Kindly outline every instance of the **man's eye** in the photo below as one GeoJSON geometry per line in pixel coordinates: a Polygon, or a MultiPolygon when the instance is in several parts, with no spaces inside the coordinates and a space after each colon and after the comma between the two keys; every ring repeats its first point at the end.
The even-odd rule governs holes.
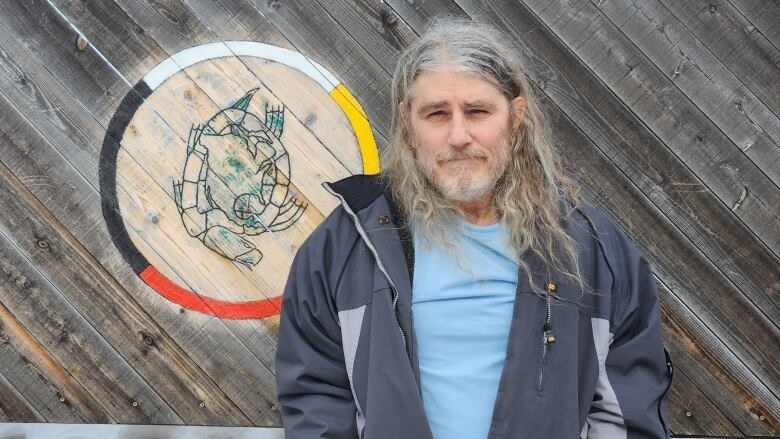
{"type": "Polygon", "coordinates": [[[472,113],[487,113],[487,111],[483,109],[473,109],[468,112],[472,113]]]}
{"type": "Polygon", "coordinates": [[[431,113],[427,116],[430,117],[435,117],[442,116],[446,115],[446,112],[442,111],[437,111],[432,113],[431,113]]]}

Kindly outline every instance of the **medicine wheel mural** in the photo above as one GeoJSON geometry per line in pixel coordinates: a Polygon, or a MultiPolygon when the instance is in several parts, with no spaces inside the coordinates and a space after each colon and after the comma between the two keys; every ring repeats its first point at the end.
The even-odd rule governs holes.
{"type": "Polygon", "coordinates": [[[269,317],[279,313],[283,286],[296,249],[337,203],[321,186],[323,181],[333,181],[355,173],[376,173],[379,169],[377,148],[365,114],[350,92],[322,66],[297,52],[263,43],[234,41],[197,46],[178,53],[157,65],[128,93],[112,118],[101,152],[100,179],[103,213],[115,245],[138,276],[162,296],[184,308],[224,318],[240,319],[269,317]]]}

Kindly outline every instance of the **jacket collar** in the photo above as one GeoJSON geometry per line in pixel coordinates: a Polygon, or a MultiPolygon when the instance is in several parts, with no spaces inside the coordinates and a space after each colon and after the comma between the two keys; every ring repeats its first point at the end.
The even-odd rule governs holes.
{"type": "Polygon", "coordinates": [[[347,206],[356,214],[372,204],[379,198],[384,196],[389,208],[391,222],[397,231],[402,245],[407,266],[410,284],[413,279],[414,263],[414,255],[411,231],[408,226],[407,218],[403,211],[393,198],[388,183],[379,175],[372,175],[359,174],[350,176],[338,181],[329,183],[323,183],[329,190],[339,195],[347,206]]]}
{"type": "Polygon", "coordinates": [[[353,212],[357,212],[363,209],[372,203],[387,190],[387,183],[377,175],[356,174],[338,181],[329,183],[324,183],[330,190],[341,196],[353,212]]]}

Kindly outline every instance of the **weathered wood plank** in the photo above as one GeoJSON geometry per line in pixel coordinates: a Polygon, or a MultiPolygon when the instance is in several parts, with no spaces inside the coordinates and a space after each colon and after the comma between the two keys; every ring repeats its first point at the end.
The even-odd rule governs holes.
{"type": "MultiPolygon", "coordinates": [[[[730,0],[730,2],[755,28],[758,31],[776,48],[780,49],[780,26],[776,25],[780,22],[780,3],[761,0],[730,0]]],[[[755,31],[748,26],[744,31],[749,33],[755,31]]]]}
{"type": "MultiPolygon", "coordinates": [[[[664,338],[674,363],[701,392],[702,397],[712,402],[725,417],[745,435],[770,435],[776,431],[780,417],[780,401],[769,388],[762,384],[745,364],[719,340],[717,334],[711,331],[660,279],[657,283],[661,298],[661,316],[664,329],[664,338]]],[[[696,415],[697,419],[684,419],[681,411],[675,412],[682,425],[704,425],[708,428],[688,430],[689,434],[708,434],[731,435],[731,428],[712,413],[701,413],[701,409],[685,408],[696,415]]],[[[693,395],[679,388],[677,395],[687,398],[676,402],[677,407],[691,407],[693,395]]]]}
{"type": "MultiPolygon", "coordinates": [[[[45,82],[42,95],[47,96],[39,106],[53,109],[47,115],[52,121],[40,120],[36,122],[59,147],[65,157],[72,161],[75,156],[78,170],[89,179],[93,186],[92,192],[88,196],[96,196],[97,176],[97,157],[105,130],[88,117],[83,117],[78,104],[71,101],[67,92],[59,91],[58,87],[46,72],[41,72],[41,80],[45,82]],[[91,151],[91,158],[83,158],[86,153],[91,151]]],[[[252,361],[235,342],[227,339],[218,342],[234,352],[238,358],[210,358],[213,348],[208,346],[196,347],[192,343],[198,343],[198,339],[187,340],[188,350],[195,350],[201,357],[198,362],[216,368],[210,371],[218,382],[238,381],[234,386],[235,393],[245,395],[249,388],[252,395],[263,394],[268,395],[257,400],[268,399],[268,404],[252,404],[250,411],[264,410],[272,420],[278,416],[271,409],[275,404],[275,393],[272,375],[276,335],[278,331],[278,318],[268,318],[257,324],[266,333],[260,334],[246,334],[249,344],[254,345],[259,340],[265,342],[254,350],[260,352],[265,371],[260,372],[257,364],[247,365],[243,369],[253,371],[252,375],[243,374],[241,370],[235,370],[230,374],[225,374],[218,366],[224,363],[252,361]],[[252,381],[242,381],[267,376],[264,386],[252,381]]],[[[37,114],[38,101],[42,97],[35,95],[31,98],[24,94],[14,96],[15,103],[32,102],[31,107],[27,108],[28,114],[37,114]]],[[[67,219],[60,218],[70,230],[83,227],[85,216],[68,215],[67,219]]],[[[168,322],[180,328],[178,337],[192,338],[186,325],[177,317],[171,317],[168,322]]],[[[98,204],[90,218],[97,222],[95,227],[105,227],[100,214],[99,200],[90,199],[98,204]]],[[[110,245],[93,246],[90,250],[103,261],[102,257],[105,252],[111,253],[110,245]]],[[[41,68],[26,64],[17,71],[33,72],[41,68]]],[[[44,194],[64,195],[60,192],[41,188],[44,194]]],[[[81,239],[93,239],[89,235],[91,227],[84,227],[85,235],[81,239]]],[[[15,42],[9,39],[5,46],[10,50],[16,47],[15,42]]],[[[127,270],[119,257],[116,269],[127,270]]],[[[270,422],[270,425],[277,425],[279,421],[256,421],[261,425],[270,422]]],[[[16,76],[11,72],[8,76],[9,84],[16,84],[12,81],[16,76]]],[[[19,55],[16,59],[28,61],[29,55],[19,55]]],[[[145,290],[146,286],[134,279],[138,288],[145,290]]],[[[152,303],[157,303],[159,296],[151,296],[152,303]]],[[[69,28],[62,28],[63,34],[70,32],[69,28]]],[[[184,285],[180,278],[171,279],[184,285]]],[[[116,258],[118,254],[112,253],[109,258],[116,258]]],[[[110,242],[109,238],[103,237],[103,242],[110,242]]],[[[215,329],[219,335],[225,331],[215,329]]],[[[39,197],[47,197],[38,192],[39,197]]],[[[7,66],[16,65],[9,62],[7,66]]],[[[59,156],[55,150],[54,157],[59,156]]],[[[10,33],[3,33],[6,37],[10,33]]]]}
{"type": "MultiPolygon", "coordinates": [[[[619,2],[602,2],[597,5],[607,18],[641,50],[659,70],[718,127],[776,186],[780,184],[780,120],[733,74],[673,15],[658,0],[628,3],[619,2]]],[[[780,81],[780,67],[777,72],[780,81]]]]}
{"type": "MultiPolygon", "coordinates": [[[[90,393],[98,405],[117,422],[140,423],[182,423],[180,419],[116,352],[84,319],[50,283],[46,276],[35,267],[9,237],[21,231],[16,227],[10,229],[8,225],[24,227],[24,224],[8,224],[19,219],[6,211],[0,229],[0,267],[3,277],[3,294],[0,300],[13,316],[20,321],[58,363],[62,369],[66,371],[90,393]],[[143,406],[133,407],[132,402],[141,400],[145,402],[143,406]],[[31,288],[24,288],[23,284],[31,284],[31,288]]],[[[0,164],[0,180],[5,188],[0,193],[0,198],[5,202],[22,203],[26,200],[15,198],[14,190],[6,190],[5,185],[16,185],[8,179],[10,172],[0,164]]],[[[33,244],[44,246],[46,252],[50,251],[49,240],[38,234],[40,230],[31,227],[29,237],[33,244]]],[[[100,422],[105,418],[101,416],[86,422],[100,422]]]]}
{"type": "Polygon", "coordinates": [[[220,41],[254,41],[267,43],[288,49],[295,50],[294,46],[278,32],[276,28],[249,2],[245,0],[184,0],[187,5],[209,29],[217,35],[220,41]]]}
{"type": "Polygon", "coordinates": [[[414,0],[410,1],[404,0],[391,0],[386,2],[395,13],[411,28],[414,33],[419,35],[432,18],[441,15],[446,15],[458,17],[466,15],[459,6],[450,0],[426,0],[422,1],[414,0]]]}
{"type": "Polygon", "coordinates": [[[355,0],[348,2],[333,0],[317,0],[323,9],[317,11],[312,7],[309,13],[316,15],[327,14],[343,28],[365,51],[391,74],[397,62],[400,51],[415,39],[415,34],[407,24],[399,20],[396,14],[385,3],[367,0],[355,0]]]}
{"type": "MultiPolygon", "coordinates": [[[[3,39],[12,39],[18,44],[22,44],[29,52],[45,58],[51,71],[59,77],[69,79],[68,85],[77,97],[81,95],[84,108],[97,117],[104,115],[110,116],[129,90],[129,84],[96,55],[88,44],[83,51],[77,49],[77,36],[66,22],[43,0],[20,2],[8,2],[0,12],[0,21],[8,28],[3,33],[3,39]]],[[[145,64],[150,68],[157,63],[153,53],[138,62],[145,64]]],[[[127,46],[118,41],[116,46],[121,55],[127,56],[127,46]]],[[[27,74],[20,72],[17,80],[22,87],[29,78],[27,74]]],[[[107,118],[101,122],[109,123],[107,118]]]]}
{"type": "MultiPolygon", "coordinates": [[[[755,32],[756,28],[729,1],[719,0],[709,1],[704,5],[693,2],[681,2],[661,0],[664,4],[695,36],[777,116],[780,118],[780,46],[773,46],[762,33],[755,32]]],[[[777,18],[777,3],[770,9],[777,18]]],[[[777,21],[771,23],[777,32],[777,21]]]]}
{"type": "Polygon", "coordinates": [[[189,423],[213,423],[226,422],[248,424],[248,420],[198,367],[191,362],[135,302],[129,300],[129,295],[85,251],[68,233],[57,227],[57,222],[36,199],[15,181],[4,165],[0,165],[0,180],[6,190],[0,193],[0,200],[10,207],[0,221],[0,229],[13,238],[24,253],[45,271],[48,285],[36,282],[47,294],[40,296],[17,297],[12,305],[6,302],[16,316],[28,316],[30,320],[25,322],[60,360],[102,403],[118,422],[179,424],[183,417],[189,423]],[[54,322],[47,324],[39,315],[50,315],[54,322]],[[103,296],[111,296],[117,303],[103,302],[103,296]],[[213,401],[208,408],[200,407],[200,401],[213,401]],[[167,405],[160,396],[169,400],[167,405]]]}
{"type": "MultiPolygon", "coordinates": [[[[229,390],[233,398],[242,399],[245,413],[252,413],[251,420],[258,425],[279,425],[278,414],[271,409],[275,404],[273,376],[226,328],[219,320],[194,313],[179,312],[179,308],[171,306],[146,287],[141,280],[130,271],[121,257],[112,246],[104,244],[110,241],[102,218],[99,197],[95,187],[96,175],[92,186],[48,143],[48,149],[30,149],[26,146],[17,152],[18,157],[37,159],[38,169],[47,170],[47,174],[25,176],[36,183],[30,187],[57,217],[121,284],[128,285],[134,296],[181,348],[188,353],[221,388],[229,390]],[[57,189],[63,187],[74,188],[70,192],[57,189]],[[66,177],[57,172],[66,172],[66,177]]],[[[47,71],[27,65],[22,71],[35,71],[36,87],[26,86],[32,88],[32,96],[22,93],[13,98],[16,104],[23,107],[22,111],[35,115],[36,125],[56,144],[74,150],[99,150],[102,135],[100,126],[80,109],[78,103],[51,78],[47,71]],[[45,102],[50,111],[41,114],[34,103],[46,95],[45,102]]],[[[9,39],[4,46],[15,47],[9,39]]],[[[34,57],[28,54],[25,62],[34,57]]],[[[14,90],[13,84],[7,89],[14,90]]]]}
{"type": "MultiPolygon", "coordinates": [[[[251,323],[241,322],[225,321],[226,325],[232,329],[236,326],[240,327],[237,331],[242,339],[248,339],[245,343],[261,360],[270,371],[274,370],[273,359],[276,336],[278,332],[276,318],[269,318],[259,324],[255,322],[251,323]],[[257,339],[266,341],[261,344],[256,343],[257,339]]],[[[108,3],[101,4],[108,10],[93,8],[82,16],[78,16],[78,22],[74,17],[74,24],[83,28],[119,28],[129,26],[129,19],[121,20],[125,12],[108,3]],[[93,20],[100,23],[94,25],[93,20]],[[100,20],[109,20],[104,23],[100,20]]],[[[131,42],[141,47],[136,51],[149,50],[161,52],[157,43],[148,36],[144,36],[141,41],[131,42]]],[[[104,42],[113,40],[100,35],[89,35],[93,40],[93,44],[100,45],[104,42]]],[[[119,59],[115,64],[120,70],[124,70],[127,60],[119,59]]],[[[62,5],[64,12],[70,14],[69,7],[77,7],[69,3],[62,5]]],[[[131,30],[121,30],[117,32],[122,35],[131,35],[131,30]]],[[[161,109],[166,107],[158,103],[155,108],[162,113],[161,109]]],[[[196,85],[192,85],[193,91],[200,88],[196,85]]],[[[186,139],[182,139],[180,134],[180,140],[183,144],[186,139]]],[[[317,190],[322,190],[317,184],[317,190]]],[[[317,170],[317,174],[323,173],[317,170]]],[[[171,271],[165,273],[170,275],[171,271]]],[[[280,275],[285,273],[275,273],[280,275]]]]}
{"type": "MultiPolygon", "coordinates": [[[[127,349],[150,350],[144,341],[153,342],[152,357],[159,356],[160,364],[150,363],[146,366],[142,363],[134,366],[140,370],[145,370],[162,389],[168,389],[166,397],[174,403],[192,407],[195,411],[193,422],[206,422],[202,416],[214,412],[209,422],[230,422],[241,425],[234,417],[229,417],[222,411],[232,406],[198,367],[210,370],[219,382],[236,379],[232,375],[240,373],[242,379],[257,387],[241,390],[241,395],[258,405],[254,410],[259,413],[268,410],[260,402],[264,400],[253,395],[263,391],[262,385],[272,380],[267,372],[258,374],[258,369],[243,359],[236,359],[233,352],[225,352],[224,356],[209,357],[216,351],[228,349],[235,350],[227,336],[217,344],[212,338],[219,334],[218,329],[208,330],[207,322],[193,323],[193,318],[164,301],[158,296],[147,296],[144,308],[148,310],[170,310],[171,317],[167,323],[180,338],[190,337],[189,345],[180,348],[166,336],[173,330],[159,328],[129,295],[105,295],[107,304],[93,303],[94,297],[86,293],[80,299],[82,309],[97,314],[95,318],[101,328],[119,332],[118,338],[138,336],[127,349]],[[196,357],[197,364],[193,363],[181,349],[191,352],[202,343],[204,351],[196,357]],[[125,316],[134,326],[125,331],[125,325],[116,325],[113,321],[115,315],[125,316]],[[186,387],[178,388],[169,385],[184,380],[186,387]],[[186,396],[183,389],[193,389],[194,395],[186,396]],[[204,400],[209,406],[199,406],[204,400]],[[207,335],[206,331],[212,331],[215,335],[207,335]]],[[[99,216],[100,204],[94,189],[87,186],[65,161],[58,163],[50,157],[42,158],[40,152],[45,141],[41,140],[36,149],[23,156],[18,149],[9,166],[19,169],[46,169],[47,165],[57,169],[56,173],[49,169],[45,177],[33,173],[24,176],[23,180],[37,182],[33,189],[43,193],[45,198],[54,198],[46,192],[53,187],[71,187],[77,199],[82,196],[85,189],[93,191],[81,201],[64,200],[65,211],[75,216],[68,218],[71,223],[86,222],[86,231],[77,226],[72,227],[86,234],[83,243],[95,248],[106,247],[100,243],[109,241],[99,216]],[[70,171],[70,179],[65,178],[59,173],[63,168],[70,171]],[[24,163],[31,161],[31,155],[36,155],[34,163],[24,163]]],[[[147,288],[130,272],[119,281],[133,285],[136,291],[147,288]]],[[[110,266],[122,273],[129,271],[119,256],[114,253],[110,266]]],[[[7,149],[2,156],[3,160],[10,160],[7,149]]],[[[237,388],[234,382],[231,387],[237,388]]]]}
{"type": "MultiPolygon", "coordinates": [[[[572,82],[591,103],[610,98],[612,92],[616,94],[661,142],[635,143],[628,132],[620,132],[620,139],[629,139],[641,158],[633,161],[635,165],[641,163],[645,176],[656,184],[654,190],[681,191],[686,192],[686,202],[690,203],[695,196],[692,191],[705,189],[708,199],[710,191],[762,240],[775,256],[780,254],[780,189],[737,148],[711,120],[686,98],[680,96],[678,89],[652,65],[636,47],[590,3],[578,3],[571,7],[555,3],[531,0],[524,3],[532,12],[574,52],[577,56],[610,90],[609,95],[601,91],[597,97],[590,94],[588,89],[572,82]],[[692,171],[695,175],[678,181],[670,171],[681,168],[689,175],[692,171]],[[663,159],[678,163],[671,169],[653,161],[663,159]],[[683,182],[683,188],[674,186],[683,182]],[[648,149],[647,145],[654,145],[654,149],[648,149]]],[[[562,103],[563,107],[583,129],[589,129],[594,116],[589,113],[582,114],[579,104],[572,109],[562,103]]],[[[599,138],[604,132],[587,132],[593,138],[599,138]]],[[[630,168],[617,161],[619,166],[631,175],[630,168]]],[[[618,125],[622,120],[605,119],[612,125],[618,125]]],[[[514,17],[526,8],[513,8],[514,17]]],[[[475,12],[484,10],[478,6],[472,6],[475,12]]],[[[694,211],[694,220],[703,222],[694,211]]]]}
{"type": "MultiPolygon", "coordinates": [[[[11,313],[4,305],[0,302],[0,373],[17,387],[23,389],[23,396],[47,422],[62,422],[85,423],[93,422],[108,423],[113,420],[110,416],[78,381],[55,360],[11,313]]],[[[13,284],[6,274],[6,268],[14,269],[2,261],[2,281],[0,281],[0,297],[5,297],[11,289],[27,291],[38,288],[31,281],[18,286],[13,284]]],[[[4,253],[10,251],[3,236],[0,240],[3,246],[0,250],[4,253]]]]}
{"type": "MultiPolygon", "coordinates": [[[[332,69],[337,78],[342,81],[361,103],[375,132],[387,139],[390,124],[389,101],[389,72],[393,66],[380,66],[339,26],[325,14],[313,13],[310,3],[300,1],[270,2],[249,0],[257,9],[298,51],[332,69]]],[[[321,11],[319,7],[314,8],[321,11]]]]}
{"type": "MultiPolygon", "coordinates": [[[[113,405],[148,416],[143,422],[162,423],[212,423],[227,422],[248,425],[246,417],[181,349],[165,333],[113,278],[97,263],[69,233],[54,225],[58,223],[24,188],[17,187],[7,173],[2,175],[3,189],[0,198],[5,205],[11,206],[0,220],[0,227],[11,231],[12,235],[45,270],[50,280],[57,285],[66,298],[55,304],[45,302],[55,300],[60,293],[53,291],[41,299],[40,308],[58,310],[56,317],[73,325],[64,332],[71,335],[63,340],[58,339],[59,331],[49,335],[56,348],[66,348],[65,340],[75,347],[62,353],[73,356],[84,351],[87,358],[71,360],[70,371],[79,370],[89,377],[89,358],[99,358],[104,365],[114,356],[107,373],[122,372],[123,376],[113,378],[115,391],[124,391],[123,397],[102,397],[101,401],[118,401],[113,405]],[[158,395],[127,370],[123,360],[96,335],[90,325],[94,326],[131,365],[132,369],[140,373],[181,417],[168,410],[158,395]],[[199,406],[202,401],[210,401],[208,408],[199,406]],[[69,303],[79,310],[70,309],[69,303]],[[130,406],[134,400],[138,406],[130,406]],[[41,249],[39,242],[46,244],[41,249]]],[[[30,154],[14,157],[18,143],[32,142],[37,135],[18,117],[13,121],[15,111],[4,98],[0,98],[0,106],[3,110],[0,125],[7,134],[0,138],[3,163],[14,165],[28,182],[41,164],[30,159],[30,154]]],[[[20,299],[16,307],[33,306],[31,302],[20,299]]],[[[36,324],[34,317],[28,325],[36,324]]],[[[40,140],[38,148],[46,141],[40,140]]]]}
{"type": "MultiPolygon", "coordinates": [[[[44,418],[4,376],[0,373],[0,423],[15,422],[45,422],[44,418]]],[[[5,335],[0,334],[0,341],[5,335]]]]}
{"type": "MultiPolygon", "coordinates": [[[[179,138],[171,140],[177,145],[185,145],[193,114],[205,121],[219,110],[215,100],[228,96],[240,97],[250,85],[263,87],[259,78],[246,70],[245,64],[234,63],[232,71],[226,67],[230,60],[213,61],[225,75],[217,80],[199,64],[185,69],[186,78],[194,80],[193,84],[168,84],[172,79],[166,81],[165,87],[173,89],[177,95],[169,95],[156,92],[147,100],[165,120],[165,124],[157,124],[158,128],[175,130],[179,138]],[[198,104],[190,107],[192,111],[185,113],[177,111],[182,102],[194,102],[198,104]],[[185,96],[178,95],[183,90],[185,96]]],[[[292,244],[284,239],[289,236],[296,244],[319,223],[317,209],[328,213],[335,205],[335,201],[318,183],[323,179],[336,180],[350,174],[342,168],[332,170],[325,167],[321,155],[333,154],[332,148],[348,148],[349,142],[329,136],[330,148],[323,149],[319,140],[310,136],[307,128],[316,128],[313,123],[305,128],[300,120],[294,117],[286,119],[287,146],[292,162],[298,167],[296,184],[301,188],[302,199],[308,196],[317,196],[302,218],[291,230],[297,234],[272,235],[282,240],[279,246],[264,257],[265,261],[277,261],[281,267],[292,257],[292,244]]],[[[110,20],[112,30],[119,26],[129,27],[134,19],[138,19],[142,27],[150,29],[144,45],[151,50],[160,41],[169,55],[196,42],[212,41],[208,30],[193,17],[185,6],[172,2],[150,9],[148,5],[129,2],[121,4],[123,11],[105,2],[105,9],[90,8],[95,19],[110,20]],[[118,18],[126,11],[131,15],[126,21],[118,18]]],[[[230,278],[235,280],[248,274],[237,264],[231,266],[223,264],[203,273],[199,280],[187,278],[192,272],[173,265],[175,261],[188,262],[180,258],[162,257],[173,267],[173,272],[163,272],[168,278],[176,274],[183,278],[193,291],[225,291],[220,284],[201,288],[209,280],[230,278]]],[[[168,168],[176,159],[176,149],[162,144],[161,150],[154,152],[154,157],[163,160],[152,160],[142,155],[133,156],[133,160],[144,165],[146,171],[160,187],[167,190],[170,200],[174,198],[168,176],[159,169],[152,169],[156,163],[168,168]]],[[[235,294],[253,294],[258,289],[270,299],[283,287],[284,280],[279,273],[258,267],[263,276],[250,276],[257,288],[232,288],[245,293],[228,294],[223,299],[236,299],[235,294]]],[[[145,238],[156,253],[165,253],[165,249],[153,244],[160,243],[164,248],[166,240],[156,239],[154,234],[145,238]]],[[[94,27],[92,22],[81,21],[84,17],[78,16],[69,20],[80,28],[94,27]]],[[[325,138],[325,125],[329,125],[328,130],[333,131],[334,126],[329,124],[327,115],[320,114],[323,123],[318,128],[325,138]]],[[[97,47],[102,49],[102,36],[87,33],[97,47]]],[[[265,89],[264,95],[254,99],[272,98],[270,90],[265,89]]],[[[131,34],[131,28],[116,32],[121,35],[131,34]]],[[[185,157],[184,148],[180,147],[179,157],[185,157]]],[[[134,177],[119,182],[141,181],[134,177]]],[[[154,229],[162,231],[161,224],[156,224],[154,229]]],[[[159,129],[151,134],[161,136],[159,129]]],[[[139,142],[152,145],[148,140],[139,142]]],[[[118,63],[121,70],[125,64],[118,63]]],[[[111,53],[106,52],[106,56],[111,58],[111,53]]],[[[177,76],[176,80],[187,81],[177,76]]],[[[358,151],[354,144],[351,150],[358,151]]],[[[347,124],[341,119],[342,127],[347,124]]],[[[69,14],[69,10],[65,8],[64,13],[69,14]]],[[[262,79],[272,79],[267,75],[262,79]]],[[[102,23],[107,29],[109,24],[102,23]]],[[[141,228],[143,223],[136,222],[141,228]]],[[[141,191],[146,195],[150,191],[141,191]]]]}
{"type": "Polygon", "coordinates": [[[741,436],[742,434],[720,411],[691,381],[681,369],[675,371],[674,383],[668,399],[668,411],[670,423],[670,429],[673,435],[690,435],[695,434],[741,436]]]}

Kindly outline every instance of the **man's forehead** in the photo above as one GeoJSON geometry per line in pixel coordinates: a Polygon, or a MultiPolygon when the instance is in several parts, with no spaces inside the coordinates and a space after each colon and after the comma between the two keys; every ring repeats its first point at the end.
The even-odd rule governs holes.
{"type": "Polygon", "coordinates": [[[416,78],[409,89],[412,107],[438,107],[452,105],[464,105],[468,106],[487,105],[495,105],[501,101],[504,96],[493,84],[482,78],[469,74],[462,74],[444,70],[446,71],[425,71],[416,78]]]}

